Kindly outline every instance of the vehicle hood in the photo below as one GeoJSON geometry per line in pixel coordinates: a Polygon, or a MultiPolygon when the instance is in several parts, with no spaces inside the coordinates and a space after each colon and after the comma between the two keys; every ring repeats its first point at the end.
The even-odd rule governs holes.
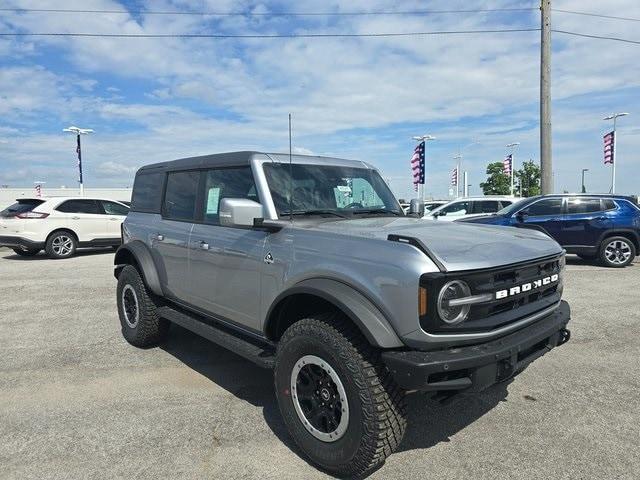
{"type": "Polygon", "coordinates": [[[453,222],[426,221],[421,219],[406,218],[375,217],[363,219],[321,222],[308,224],[303,228],[323,232],[382,240],[386,240],[390,234],[416,238],[421,241],[443,266],[448,271],[456,271],[489,268],[521,262],[561,253],[562,249],[559,244],[542,232],[501,226],[490,226],[453,222]]]}

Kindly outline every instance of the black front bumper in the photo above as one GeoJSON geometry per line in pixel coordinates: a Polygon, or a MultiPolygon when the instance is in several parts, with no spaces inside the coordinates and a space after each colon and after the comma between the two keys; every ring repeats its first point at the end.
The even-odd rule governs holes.
{"type": "Polygon", "coordinates": [[[35,242],[26,238],[14,236],[0,236],[0,247],[19,248],[26,249],[24,250],[36,249],[36,248],[40,249],[44,248],[44,242],[35,242]]]}
{"type": "Polygon", "coordinates": [[[382,359],[400,386],[407,390],[438,391],[480,391],[498,382],[508,379],[523,370],[533,361],[554,348],[568,342],[571,333],[565,328],[570,318],[570,306],[563,300],[557,309],[549,315],[524,328],[506,336],[481,344],[428,352],[414,350],[404,351],[386,351],[382,353],[382,359]]]}

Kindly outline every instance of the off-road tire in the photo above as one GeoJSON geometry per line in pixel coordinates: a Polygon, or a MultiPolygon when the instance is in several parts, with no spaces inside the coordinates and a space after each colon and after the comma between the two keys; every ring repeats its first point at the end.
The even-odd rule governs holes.
{"type": "Polygon", "coordinates": [[[133,266],[128,265],[119,273],[117,288],[117,306],[124,338],[132,345],[143,348],[155,346],[162,342],[166,336],[169,325],[168,321],[159,317],[156,310],[160,300],[148,291],[137,269],[133,266]],[[128,321],[123,293],[127,289],[130,295],[132,290],[135,297],[137,316],[129,314],[132,325],[128,321]]]}
{"type": "Polygon", "coordinates": [[[12,248],[12,249],[17,255],[25,257],[31,257],[35,256],[39,253],[41,249],[31,249],[25,250],[18,248],[12,248]]]}
{"type": "Polygon", "coordinates": [[[50,234],[45,244],[45,251],[50,258],[55,259],[71,258],[76,252],[78,241],[74,234],[64,230],[58,230],[50,234]],[[65,253],[61,253],[57,244],[60,242],[67,243],[66,238],[70,245],[68,252],[65,248],[65,253]]]}
{"type": "Polygon", "coordinates": [[[379,358],[379,351],[371,346],[356,327],[340,315],[332,313],[303,319],[295,323],[286,330],[278,345],[275,372],[275,390],[281,414],[290,433],[296,443],[312,462],[331,473],[340,476],[362,476],[378,467],[398,446],[402,440],[407,426],[404,392],[396,385],[388,371],[379,358]],[[290,389],[292,371],[298,361],[305,355],[314,355],[326,361],[337,374],[344,388],[349,404],[349,421],[343,436],[334,442],[327,443],[315,437],[306,429],[296,411],[290,389]]]}
{"type": "Polygon", "coordinates": [[[600,262],[605,266],[613,268],[622,268],[627,266],[633,262],[637,252],[633,241],[628,238],[620,236],[619,236],[605,238],[602,242],[599,254],[600,262]],[[616,263],[610,259],[607,254],[607,247],[615,242],[618,242],[626,247],[630,253],[629,257],[624,261],[620,263],[616,263]]]}

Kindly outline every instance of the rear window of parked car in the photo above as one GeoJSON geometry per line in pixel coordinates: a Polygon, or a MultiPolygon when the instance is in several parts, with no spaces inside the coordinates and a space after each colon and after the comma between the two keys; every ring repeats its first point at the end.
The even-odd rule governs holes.
{"type": "Polygon", "coordinates": [[[0,217],[5,218],[10,218],[14,217],[19,214],[32,211],[36,206],[41,205],[45,201],[36,199],[26,199],[20,200],[0,212],[0,217]]]}
{"type": "Polygon", "coordinates": [[[93,200],[68,200],[60,204],[56,209],[57,211],[65,213],[99,214],[103,213],[102,212],[97,201],[93,200]]]}
{"type": "Polygon", "coordinates": [[[148,173],[142,172],[137,175],[135,180],[132,194],[131,211],[151,213],[160,213],[162,193],[164,178],[164,172],[148,173]]]}

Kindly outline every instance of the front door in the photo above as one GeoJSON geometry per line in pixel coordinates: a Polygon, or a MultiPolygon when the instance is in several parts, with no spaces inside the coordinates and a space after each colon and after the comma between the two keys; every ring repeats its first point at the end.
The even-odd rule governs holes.
{"type": "Polygon", "coordinates": [[[259,201],[250,166],[236,167],[212,169],[205,172],[204,190],[201,223],[194,225],[190,242],[190,262],[192,298],[190,303],[197,307],[254,330],[259,329],[260,289],[260,277],[264,261],[264,244],[268,232],[246,228],[223,227],[219,223],[218,210],[221,198],[242,198],[259,201]]]}
{"type": "Polygon", "coordinates": [[[517,221],[516,226],[523,228],[530,228],[539,230],[544,232],[562,244],[561,240],[562,236],[563,208],[564,199],[560,198],[545,198],[531,204],[519,212],[516,216],[517,221]]]}
{"type": "Polygon", "coordinates": [[[613,227],[613,221],[607,212],[605,212],[600,198],[570,197],[568,201],[562,229],[562,246],[592,247],[597,246],[600,238],[603,233],[613,227]]]}
{"type": "Polygon", "coordinates": [[[50,218],[56,222],[52,222],[54,228],[61,228],[65,227],[69,228],[75,232],[81,244],[91,244],[108,236],[107,223],[105,216],[102,213],[102,208],[96,200],[92,199],[72,199],[64,202],[56,208],[56,215],[50,218]]]}
{"type": "Polygon", "coordinates": [[[116,202],[101,200],[100,202],[104,211],[106,216],[109,239],[119,239],[121,236],[121,226],[127,215],[129,210],[126,206],[116,202]]]}

